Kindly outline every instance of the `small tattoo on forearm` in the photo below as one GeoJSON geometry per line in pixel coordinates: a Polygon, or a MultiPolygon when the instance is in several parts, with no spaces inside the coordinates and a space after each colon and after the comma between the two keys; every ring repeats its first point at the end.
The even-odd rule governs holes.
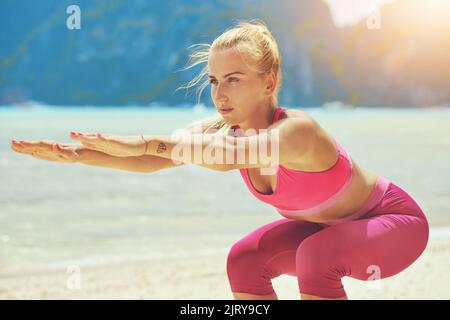
{"type": "Polygon", "coordinates": [[[161,153],[166,151],[167,148],[165,144],[161,142],[161,144],[160,142],[157,149],[157,153],[161,153]]]}

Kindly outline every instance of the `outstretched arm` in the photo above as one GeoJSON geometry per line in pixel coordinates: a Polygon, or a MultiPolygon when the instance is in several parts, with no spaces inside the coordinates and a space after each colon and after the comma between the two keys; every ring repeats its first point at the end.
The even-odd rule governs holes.
{"type": "Polygon", "coordinates": [[[96,134],[72,135],[73,138],[79,141],[89,148],[118,156],[145,155],[158,156],[173,161],[177,164],[186,163],[191,163],[219,171],[226,171],[241,168],[266,168],[285,163],[294,163],[303,159],[311,149],[316,137],[316,126],[313,120],[301,118],[281,119],[261,133],[242,137],[227,136],[216,134],[191,134],[187,132],[183,135],[172,136],[160,135],[130,136],[126,137],[96,134]]]}
{"type": "Polygon", "coordinates": [[[158,156],[146,155],[134,157],[133,156],[127,157],[118,157],[82,147],[83,149],[78,152],[80,156],[77,162],[93,166],[111,168],[133,172],[150,173],[169,168],[178,166],[183,164],[176,164],[170,160],[159,157],[158,156]]]}
{"type": "Polygon", "coordinates": [[[148,173],[171,167],[178,166],[170,160],[155,156],[146,155],[135,157],[117,157],[98,151],[89,149],[80,144],[73,144],[57,143],[53,141],[46,140],[38,141],[17,141],[13,140],[10,147],[16,152],[22,154],[29,155],[37,159],[65,163],[80,163],[100,167],[111,168],[128,171],[148,173]]]}
{"type": "MultiPolygon", "coordinates": [[[[11,140],[11,149],[16,152],[22,154],[29,155],[37,159],[55,162],[68,163],[80,163],[100,167],[110,168],[134,172],[150,173],[164,169],[180,166],[185,163],[176,163],[172,160],[157,156],[150,155],[130,156],[116,156],[93,149],[89,148],[82,144],[74,144],[58,143],[52,140],[23,141],[11,140]]],[[[189,124],[185,129],[189,132],[193,132],[193,130],[198,130],[193,124],[189,124]]]]}

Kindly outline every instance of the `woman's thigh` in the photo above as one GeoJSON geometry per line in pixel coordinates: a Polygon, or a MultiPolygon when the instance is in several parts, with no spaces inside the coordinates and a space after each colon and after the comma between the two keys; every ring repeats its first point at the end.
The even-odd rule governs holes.
{"type": "Polygon", "coordinates": [[[329,226],[310,237],[299,246],[297,254],[297,275],[302,274],[307,277],[312,277],[319,272],[324,273],[330,279],[336,277],[348,276],[363,280],[388,277],[396,274],[405,269],[419,257],[427,245],[429,234],[429,226],[426,218],[422,210],[409,194],[401,188],[391,182],[382,200],[366,214],[356,220],[344,222],[340,224],[329,226]]]}
{"type": "Polygon", "coordinates": [[[382,279],[396,274],[408,267],[419,257],[426,247],[428,236],[428,227],[420,218],[408,215],[396,214],[386,214],[381,216],[347,222],[327,228],[311,236],[299,246],[297,254],[297,275],[307,282],[309,278],[326,277],[330,279],[339,279],[344,276],[348,276],[362,280],[382,279]]]}
{"type": "Polygon", "coordinates": [[[295,275],[295,253],[298,247],[303,240],[308,237],[324,228],[321,224],[304,221],[300,221],[283,218],[264,225],[254,230],[236,242],[232,247],[228,255],[227,272],[229,273],[239,272],[241,277],[245,277],[245,273],[260,272],[258,269],[264,268],[270,274],[270,278],[283,274],[295,275]]]}

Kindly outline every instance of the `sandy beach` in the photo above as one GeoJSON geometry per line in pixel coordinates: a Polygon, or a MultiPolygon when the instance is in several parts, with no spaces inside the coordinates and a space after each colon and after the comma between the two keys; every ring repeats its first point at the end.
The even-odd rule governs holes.
{"type": "MultiPolygon", "coordinates": [[[[74,288],[67,270],[18,275],[0,278],[0,299],[167,299],[190,299],[199,300],[232,299],[226,275],[226,252],[214,255],[185,258],[167,259],[149,262],[126,263],[106,266],[82,267],[80,271],[80,289],[74,288]]],[[[346,277],[342,280],[349,299],[450,299],[450,275],[449,271],[450,261],[450,237],[445,237],[430,238],[427,249],[410,267],[399,274],[389,278],[370,283],[346,277]]],[[[283,275],[272,280],[274,288],[279,298],[285,300],[299,300],[296,277],[283,275]]]]}

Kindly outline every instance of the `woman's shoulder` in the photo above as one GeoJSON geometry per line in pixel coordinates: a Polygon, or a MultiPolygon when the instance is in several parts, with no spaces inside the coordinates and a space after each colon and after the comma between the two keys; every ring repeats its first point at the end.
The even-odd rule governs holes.
{"type": "Polygon", "coordinates": [[[316,121],[315,120],[311,115],[306,112],[302,110],[296,109],[292,109],[282,108],[284,109],[281,113],[280,111],[279,119],[292,118],[297,118],[308,119],[312,121],[316,121]]]}
{"type": "Polygon", "coordinates": [[[278,117],[277,121],[284,119],[290,119],[289,122],[293,124],[295,123],[297,128],[307,128],[310,132],[311,130],[315,132],[321,129],[319,124],[313,117],[303,110],[283,108],[278,117]]]}
{"type": "MultiPolygon", "coordinates": [[[[312,168],[319,171],[323,170],[323,163],[326,163],[325,167],[327,168],[330,163],[336,163],[336,159],[339,155],[333,136],[324,128],[309,114],[303,110],[293,109],[286,109],[280,113],[279,119],[292,118],[297,118],[303,120],[312,125],[307,127],[312,129],[315,137],[310,154],[309,161],[312,168]]],[[[302,166],[306,165],[303,162],[302,166]]]]}
{"type": "Polygon", "coordinates": [[[317,135],[330,141],[331,143],[333,138],[330,133],[328,133],[326,129],[322,127],[316,119],[308,113],[302,110],[296,109],[285,109],[284,111],[280,113],[280,115],[279,119],[286,118],[298,119],[305,120],[305,122],[312,124],[311,128],[315,131],[317,135]]]}

